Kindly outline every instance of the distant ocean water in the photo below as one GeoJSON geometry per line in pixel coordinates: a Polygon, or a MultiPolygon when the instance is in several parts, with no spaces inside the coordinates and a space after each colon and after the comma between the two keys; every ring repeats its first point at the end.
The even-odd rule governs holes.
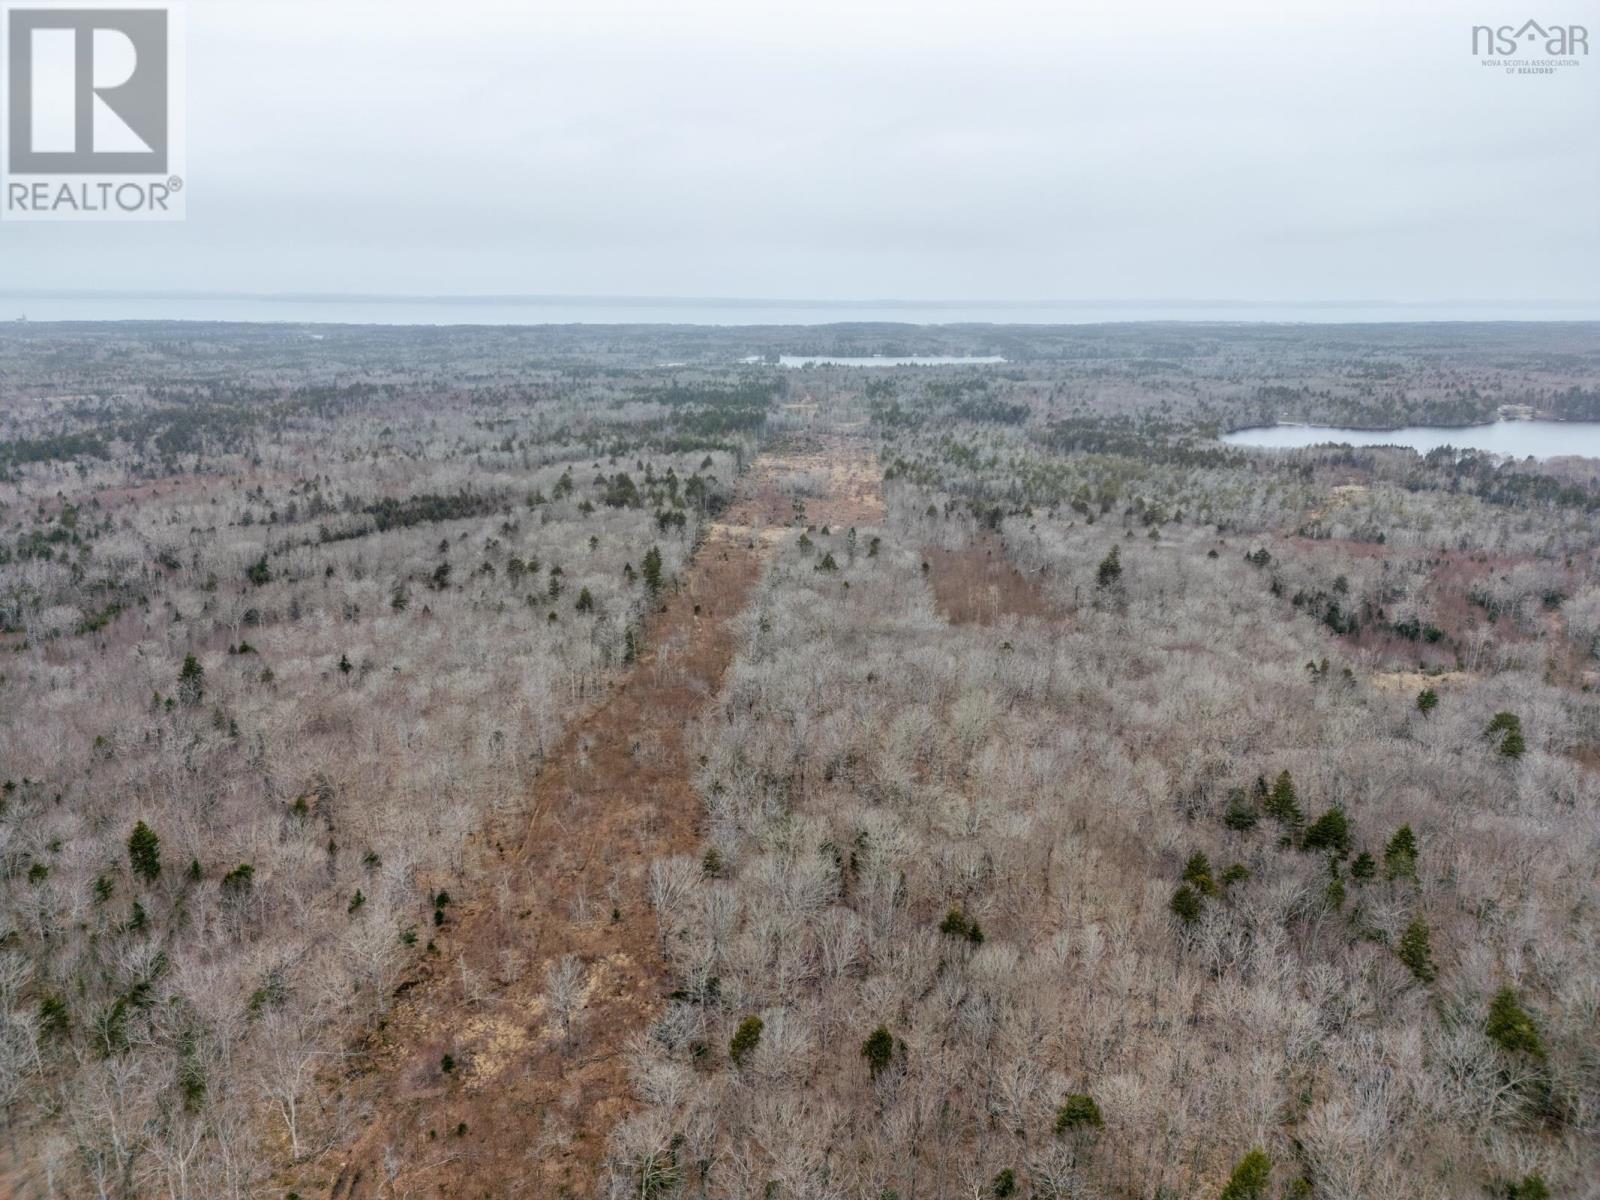
{"type": "Polygon", "coordinates": [[[31,321],[190,321],[405,325],[671,324],[719,326],[858,323],[953,324],[1089,324],[1148,321],[1339,323],[1466,321],[1600,321],[1600,301],[1590,305],[1408,304],[1254,304],[1218,302],[953,303],[664,300],[563,298],[407,298],[223,296],[33,295],[0,291],[0,324],[25,316],[31,321]]]}

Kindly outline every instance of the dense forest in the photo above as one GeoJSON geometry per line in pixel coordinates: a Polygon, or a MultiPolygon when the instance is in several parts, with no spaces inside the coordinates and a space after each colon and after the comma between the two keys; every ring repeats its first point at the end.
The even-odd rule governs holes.
{"type": "Polygon", "coordinates": [[[1274,419],[1373,427],[1490,420],[1506,404],[1565,420],[1598,416],[1600,329],[1589,325],[382,328],[136,324],[0,328],[0,1128],[0,1192],[28,1197],[591,1196],[736,1200],[1577,1198],[1594,1194],[1600,1131],[1600,461],[1344,447],[1245,451],[1217,435],[1274,419]],[[995,364],[780,367],[778,355],[1000,356],[995,364]]]}

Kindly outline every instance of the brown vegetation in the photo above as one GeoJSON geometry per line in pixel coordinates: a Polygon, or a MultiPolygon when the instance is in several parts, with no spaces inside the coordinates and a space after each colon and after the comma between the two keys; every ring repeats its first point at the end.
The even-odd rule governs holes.
{"type": "Polygon", "coordinates": [[[923,552],[929,567],[929,581],[941,612],[950,623],[991,625],[1007,617],[1048,619],[1054,611],[1037,580],[1024,575],[1005,556],[1004,547],[991,538],[981,538],[958,550],[930,547],[923,552]]]}

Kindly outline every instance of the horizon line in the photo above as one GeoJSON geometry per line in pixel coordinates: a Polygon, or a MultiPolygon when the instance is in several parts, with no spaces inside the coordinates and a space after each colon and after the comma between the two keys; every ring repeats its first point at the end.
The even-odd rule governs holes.
{"type": "Polygon", "coordinates": [[[869,308],[940,309],[978,308],[1003,309],[1168,308],[1257,308],[1320,309],[1371,308],[1454,308],[1555,309],[1600,307],[1600,299],[1529,299],[1515,300],[1480,298],[1441,300],[1346,299],[1156,298],[1087,298],[1001,299],[804,298],[540,293],[451,293],[264,291],[220,289],[98,289],[0,288],[0,295],[15,300],[245,300],[279,303],[429,303],[449,305],[490,304],[534,307],[560,305],[595,307],[614,305],[669,308],[690,307],[861,309],[869,308]]]}

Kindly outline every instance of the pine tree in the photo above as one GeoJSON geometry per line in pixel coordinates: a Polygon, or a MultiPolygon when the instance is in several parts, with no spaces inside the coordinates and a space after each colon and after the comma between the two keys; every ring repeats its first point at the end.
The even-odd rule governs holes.
{"type": "Polygon", "coordinates": [[[153,881],[159,876],[161,868],[159,853],[160,842],[158,837],[142,820],[137,822],[128,840],[128,850],[133,873],[148,881],[153,881]]]}
{"type": "Polygon", "coordinates": [[[1097,570],[1097,585],[1102,588],[1113,586],[1121,580],[1122,568],[1120,561],[1120,548],[1114,545],[1106,556],[1099,564],[1097,570]]]}
{"type": "Polygon", "coordinates": [[[1519,716],[1508,711],[1501,711],[1494,715],[1485,732],[1485,737],[1492,739],[1499,735],[1498,749],[1500,754],[1513,760],[1520,759],[1527,751],[1519,716]]]}
{"type": "Polygon", "coordinates": [[[730,1041],[730,1057],[736,1066],[740,1066],[748,1055],[758,1046],[764,1027],[763,1021],[757,1016],[752,1015],[744,1019],[737,1028],[730,1041]]]}
{"type": "Polygon", "coordinates": [[[1425,716],[1430,714],[1439,705],[1439,697],[1433,689],[1427,688],[1420,692],[1416,701],[1416,708],[1425,716]]]}
{"type": "Polygon", "coordinates": [[[659,593],[663,584],[662,567],[662,558],[659,550],[656,546],[652,546],[643,559],[642,568],[642,576],[652,595],[659,593]]]}
{"type": "Polygon", "coordinates": [[[200,705],[204,695],[204,668],[193,653],[186,655],[178,677],[178,696],[185,705],[192,707],[200,705]]]}
{"type": "Polygon", "coordinates": [[[1270,1179],[1271,1161],[1261,1148],[1252,1148],[1238,1163],[1221,1193],[1219,1200],[1264,1200],[1270,1179]]]}
{"type": "Polygon", "coordinates": [[[881,1025],[865,1039],[860,1053],[867,1061],[871,1077],[875,1079],[892,1064],[894,1049],[894,1039],[886,1027],[881,1025]]]}
{"type": "Polygon", "coordinates": [[[1234,789],[1230,794],[1229,802],[1223,817],[1223,822],[1227,828],[1239,832],[1247,832],[1255,827],[1258,821],[1256,807],[1246,797],[1245,792],[1241,789],[1234,789]]]}
{"type": "Polygon", "coordinates": [[[342,653],[338,665],[338,669],[340,673],[346,676],[351,673],[353,669],[353,665],[350,661],[347,654],[342,653]]]}
{"type": "Polygon", "coordinates": [[[1514,989],[1507,987],[1501,989],[1491,1001],[1486,1027],[1487,1035],[1508,1052],[1523,1052],[1541,1060],[1546,1056],[1541,1036],[1531,1016],[1521,1007],[1514,989]]]}
{"type": "Polygon", "coordinates": [[[249,864],[240,864],[225,874],[220,881],[220,890],[224,899],[240,904],[248,900],[253,891],[254,867],[249,864]]]}
{"type": "Polygon", "coordinates": [[[1388,842],[1384,854],[1384,864],[1386,877],[1393,879],[1403,877],[1415,877],[1418,848],[1416,839],[1409,825],[1403,825],[1388,842]]]}
{"type": "Polygon", "coordinates": [[[592,612],[595,606],[594,598],[587,586],[581,588],[575,604],[576,611],[585,613],[592,612]]]}
{"type": "Polygon", "coordinates": [[[1289,771],[1285,769],[1278,776],[1266,801],[1266,811],[1281,824],[1292,827],[1300,824],[1303,818],[1297,799],[1295,786],[1289,771]]]}
{"type": "Polygon", "coordinates": [[[1204,895],[1215,896],[1219,893],[1219,889],[1213,877],[1211,866],[1207,857],[1203,852],[1195,852],[1187,862],[1182,879],[1204,895]]]}
{"type": "Polygon", "coordinates": [[[1341,858],[1348,856],[1351,846],[1351,837],[1348,819],[1340,806],[1335,806],[1323,814],[1306,830],[1302,842],[1302,850],[1326,850],[1341,858]]]}
{"type": "Polygon", "coordinates": [[[1058,1110],[1054,1126],[1055,1133],[1059,1136],[1076,1129],[1091,1128],[1095,1129],[1102,1128],[1104,1124],[1102,1115],[1095,1100],[1088,1094],[1069,1094],[1058,1110]]]}
{"type": "Polygon", "coordinates": [[[1199,918],[1203,910],[1203,902],[1199,893],[1190,885],[1185,882],[1175,891],[1169,903],[1170,910],[1185,924],[1191,923],[1199,918]]]}
{"type": "Polygon", "coordinates": [[[1410,923],[1400,939],[1397,951],[1398,956],[1420,982],[1430,982],[1437,977],[1437,970],[1432,960],[1429,926],[1419,913],[1410,923]]]}
{"type": "Polygon", "coordinates": [[[1369,851],[1363,850],[1351,864],[1350,873],[1352,877],[1359,882],[1364,882],[1373,878],[1376,873],[1376,863],[1369,851]]]}

